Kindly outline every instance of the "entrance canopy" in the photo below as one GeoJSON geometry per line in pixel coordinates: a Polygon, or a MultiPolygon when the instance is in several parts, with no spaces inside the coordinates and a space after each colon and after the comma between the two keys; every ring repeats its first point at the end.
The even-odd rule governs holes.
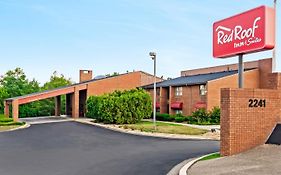
{"type": "Polygon", "coordinates": [[[44,91],[16,97],[6,99],[4,103],[5,105],[5,111],[4,111],[6,116],[9,116],[9,107],[11,104],[13,108],[12,111],[14,121],[18,121],[19,109],[19,105],[30,103],[32,102],[50,98],[55,98],[55,102],[56,106],[55,111],[55,115],[58,116],[60,115],[61,105],[61,95],[66,95],[66,113],[71,115],[76,118],[79,117],[79,106],[82,106],[79,102],[83,103],[82,105],[85,106],[85,102],[87,97],[87,90],[88,84],[86,83],[80,83],[72,85],[63,87],[51,90],[44,91]]]}

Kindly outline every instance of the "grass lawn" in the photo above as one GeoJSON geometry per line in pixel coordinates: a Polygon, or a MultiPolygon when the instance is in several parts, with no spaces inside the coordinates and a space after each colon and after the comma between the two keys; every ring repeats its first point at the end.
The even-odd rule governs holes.
{"type": "Polygon", "coordinates": [[[221,157],[222,156],[218,153],[213,153],[215,154],[212,154],[201,159],[198,161],[201,161],[213,159],[221,157]]]}
{"type": "Polygon", "coordinates": [[[151,132],[164,133],[173,134],[192,135],[200,135],[205,133],[209,131],[205,130],[190,127],[176,124],[165,123],[161,122],[157,122],[156,124],[157,124],[156,130],[155,132],[153,122],[149,121],[141,121],[140,123],[134,124],[121,125],[122,128],[126,129],[139,130],[145,132],[151,132]]]}
{"type": "Polygon", "coordinates": [[[0,115],[0,131],[4,131],[16,128],[21,126],[25,124],[26,123],[20,122],[14,122],[12,118],[7,118],[3,115],[0,115]]]}

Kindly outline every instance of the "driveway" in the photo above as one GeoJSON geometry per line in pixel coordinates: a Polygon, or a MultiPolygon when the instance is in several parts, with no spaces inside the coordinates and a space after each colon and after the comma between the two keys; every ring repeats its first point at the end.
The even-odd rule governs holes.
{"type": "Polygon", "coordinates": [[[218,151],[220,142],[214,141],[184,140],[176,140],[148,137],[125,134],[89,125],[73,122],[61,122],[59,123],[54,123],[34,125],[27,129],[12,132],[0,133],[0,174],[3,175],[159,175],[165,174],[175,165],[186,159],[212,152],[218,151]]]}

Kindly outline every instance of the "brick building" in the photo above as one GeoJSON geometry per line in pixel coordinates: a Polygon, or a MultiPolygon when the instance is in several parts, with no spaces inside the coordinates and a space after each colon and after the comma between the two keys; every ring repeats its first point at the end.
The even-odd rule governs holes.
{"type": "MultiPolygon", "coordinates": [[[[118,90],[127,90],[150,84],[154,82],[154,76],[144,72],[140,71],[132,72],[109,77],[101,77],[92,79],[93,75],[91,70],[80,70],[80,82],[76,84],[55,89],[21,96],[7,99],[4,101],[5,107],[4,113],[7,117],[9,114],[9,109],[12,105],[12,112],[14,120],[17,121],[19,114],[19,105],[25,104],[36,101],[51,98],[55,98],[55,115],[58,116],[60,115],[61,107],[61,95],[66,95],[66,114],[76,118],[80,116],[84,116],[86,108],[85,109],[87,97],[95,95],[101,95],[105,93],[109,93],[118,90]]],[[[162,78],[157,78],[157,81],[162,81],[162,78]]]]}
{"type": "MultiPolygon", "coordinates": [[[[156,107],[159,113],[167,113],[172,114],[181,113],[184,115],[190,115],[195,109],[200,108],[205,108],[210,111],[214,106],[220,106],[220,88],[238,88],[238,67],[236,63],[227,65],[182,71],[180,77],[173,79],[164,81],[157,83],[157,98],[156,107]]],[[[266,89],[268,85],[267,81],[268,77],[272,71],[272,59],[265,59],[256,61],[249,62],[245,62],[244,67],[245,67],[244,78],[244,88],[264,88],[266,89]]],[[[153,84],[142,87],[150,93],[153,99],[153,84]]]]}

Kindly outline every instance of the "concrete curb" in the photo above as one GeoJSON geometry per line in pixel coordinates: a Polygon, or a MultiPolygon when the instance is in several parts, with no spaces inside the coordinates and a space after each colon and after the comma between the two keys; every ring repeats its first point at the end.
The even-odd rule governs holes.
{"type": "MultiPolygon", "coordinates": [[[[171,124],[175,124],[179,125],[186,126],[194,128],[207,130],[211,131],[213,129],[217,130],[215,131],[220,131],[220,125],[200,125],[190,124],[182,123],[172,122],[166,121],[162,121],[160,122],[171,124]]],[[[143,119],[143,121],[152,121],[154,120],[148,119],[143,119]]]]}
{"type": "Polygon", "coordinates": [[[64,122],[69,121],[73,121],[73,118],[69,118],[64,116],[60,116],[59,119],[53,116],[47,116],[45,117],[33,117],[25,118],[21,118],[20,121],[23,122],[33,125],[34,124],[42,124],[53,123],[64,122]],[[54,118],[54,120],[51,119],[54,118]]]}
{"type": "Polygon", "coordinates": [[[202,136],[184,135],[172,134],[152,133],[146,132],[135,131],[122,129],[123,128],[112,127],[97,123],[94,123],[88,120],[87,121],[79,119],[74,119],[74,121],[79,122],[84,124],[88,124],[100,127],[107,129],[108,129],[119,132],[129,134],[141,136],[145,136],[161,138],[185,140],[185,139],[191,140],[189,139],[200,140],[212,140],[217,141],[216,139],[204,137],[202,136]]]}
{"type": "Polygon", "coordinates": [[[51,121],[42,121],[34,122],[30,122],[31,125],[43,124],[54,123],[66,122],[70,121],[74,121],[74,119],[67,119],[63,120],[51,121]]]}
{"type": "Polygon", "coordinates": [[[180,175],[188,175],[187,170],[193,165],[201,159],[207,156],[218,153],[220,152],[213,152],[215,153],[211,153],[197,158],[193,159],[186,164],[180,169],[179,174],[180,175]]]}
{"type": "Polygon", "coordinates": [[[185,160],[174,166],[166,175],[179,175],[179,172],[182,167],[190,161],[194,159],[188,159],[186,160],[185,160]]]}
{"type": "Polygon", "coordinates": [[[5,131],[1,131],[0,133],[5,132],[9,132],[18,130],[22,129],[26,129],[30,127],[31,125],[27,123],[25,123],[25,124],[19,127],[11,129],[5,131]]]}

